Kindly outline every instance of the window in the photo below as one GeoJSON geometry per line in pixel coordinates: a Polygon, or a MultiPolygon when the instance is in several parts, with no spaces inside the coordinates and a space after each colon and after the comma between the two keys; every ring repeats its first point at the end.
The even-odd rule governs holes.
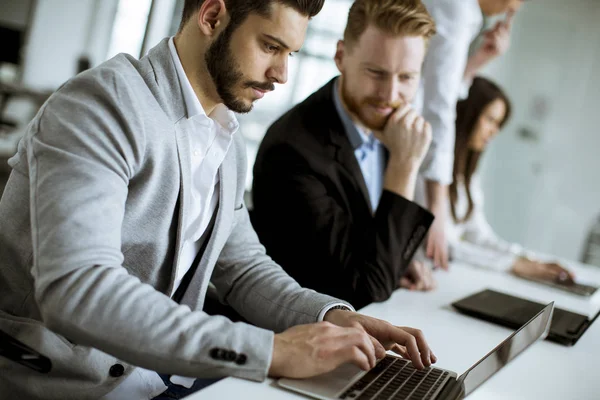
{"type": "Polygon", "coordinates": [[[137,57],[140,54],[143,44],[150,11],[153,0],[120,0],[116,15],[107,57],[110,58],[120,53],[127,53],[137,57]]]}

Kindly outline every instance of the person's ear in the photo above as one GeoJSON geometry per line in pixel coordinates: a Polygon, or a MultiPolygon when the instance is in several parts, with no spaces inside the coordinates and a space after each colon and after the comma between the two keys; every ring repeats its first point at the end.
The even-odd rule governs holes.
{"type": "Polygon", "coordinates": [[[342,74],[343,72],[343,60],[345,55],[346,49],[345,44],[343,40],[339,40],[337,43],[336,52],[334,58],[334,60],[338,69],[342,74]]]}
{"type": "Polygon", "coordinates": [[[205,0],[199,10],[197,17],[197,24],[201,31],[207,36],[214,36],[225,23],[227,16],[227,11],[224,0],[205,0]]]}

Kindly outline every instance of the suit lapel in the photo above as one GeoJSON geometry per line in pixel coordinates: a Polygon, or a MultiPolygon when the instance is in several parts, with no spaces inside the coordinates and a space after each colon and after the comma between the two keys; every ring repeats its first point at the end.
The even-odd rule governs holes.
{"type": "Polygon", "coordinates": [[[367,207],[372,211],[373,211],[368,190],[361,170],[353,150],[347,138],[344,131],[340,132],[336,132],[332,130],[330,133],[334,147],[335,145],[335,159],[341,166],[352,178],[354,182],[357,186],[367,207]]]}
{"type": "Polygon", "coordinates": [[[333,95],[336,78],[334,78],[313,95],[310,107],[310,114],[317,116],[314,127],[319,130],[323,129],[322,133],[323,137],[328,138],[327,142],[333,152],[335,160],[341,167],[358,189],[364,202],[365,207],[372,212],[372,208],[369,193],[361,170],[355,155],[351,144],[335,105],[333,95]]]}
{"type": "Polygon", "coordinates": [[[186,221],[189,210],[189,194],[191,182],[190,170],[189,129],[191,129],[191,123],[185,117],[176,123],[175,130],[180,176],[179,207],[175,253],[169,288],[169,293],[173,292],[173,287],[176,276],[176,272],[179,267],[182,246],[185,233],[184,221],[186,221]]]}

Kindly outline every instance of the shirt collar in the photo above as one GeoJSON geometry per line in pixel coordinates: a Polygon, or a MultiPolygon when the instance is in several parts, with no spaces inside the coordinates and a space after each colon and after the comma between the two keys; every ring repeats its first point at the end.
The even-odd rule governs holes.
{"type": "Polygon", "coordinates": [[[345,130],[351,145],[354,150],[368,143],[372,145],[374,141],[374,135],[365,133],[363,129],[354,122],[344,107],[339,94],[339,84],[340,78],[338,77],[335,81],[333,87],[333,96],[335,107],[340,117],[345,130]]]}
{"type": "Polygon", "coordinates": [[[169,47],[183,94],[188,119],[200,116],[208,117],[218,122],[221,127],[231,134],[235,133],[239,129],[239,124],[233,112],[222,104],[218,104],[210,115],[207,116],[198,98],[195,93],[187,76],[184,70],[175,46],[173,37],[171,37],[168,42],[169,47]]]}

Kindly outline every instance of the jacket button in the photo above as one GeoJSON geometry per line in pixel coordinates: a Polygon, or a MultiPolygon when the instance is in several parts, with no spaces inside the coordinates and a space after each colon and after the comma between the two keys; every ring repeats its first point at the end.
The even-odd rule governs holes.
{"type": "Polygon", "coordinates": [[[237,353],[234,351],[227,351],[224,358],[225,360],[231,362],[235,361],[237,357],[237,353]]]}
{"type": "Polygon", "coordinates": [[[236,364],[240,365],[244,365],[247,361],[247,356],[244,354],[239,354],[236,360],[235,359],[236,364]]]}
{"type": "Polygon", "coordinates": [[[109,375],[112,377],[119,377],[123,375],[124,373],[124,369],[123,365],[119,364],[114,364],[116,365],[111,366],[109,370],[109,375]]]}
{"type": "Polygon", "coordinates": [[[219,348],[212,348],[209,354],[211,358],[218,360],[220,359],[220,355],[221,351],[219,348]]]}

